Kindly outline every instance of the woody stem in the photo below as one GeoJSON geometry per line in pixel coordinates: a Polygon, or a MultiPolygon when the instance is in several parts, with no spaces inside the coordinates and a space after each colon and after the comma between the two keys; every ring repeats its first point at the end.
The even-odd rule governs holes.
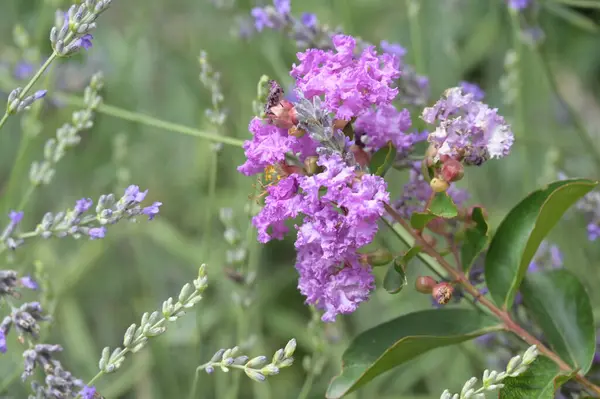
{"type": "MultiPolygon", "coordinates": [[[[409,225],[390,205],[385,204],[385,208],[389,215],[407,232],[414,238],[415,244],[421,247],[423,252],[435,259],[439,266],[445,270],[454,281],[461,285],[463,289],[475,298],[478,298],[479,303],[486,308],[496,317],[502,322],[505,330],[512,332],[530,345],[536,345],[538,351],[558,365],[560,369],[566,372],[571,373],[575,371],[555,353],[547,347],[538,339],[512,320],[510,314],[505,310],[501,309],[488,299],[480,294],[477,288],[473,286],[463,272],[459,264],[455,268],[450,264],[409,225]]],[[[576,374],[574,378],[578,382],[591,392],[600,396],[600,388],[580,374],[576,374]]]]}

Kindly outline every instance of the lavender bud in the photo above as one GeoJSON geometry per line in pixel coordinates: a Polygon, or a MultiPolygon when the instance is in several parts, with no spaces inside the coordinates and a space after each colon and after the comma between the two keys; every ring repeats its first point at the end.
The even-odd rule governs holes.
{"type": "Polygon", "coordinates": [[[272,364],[269,364],[261,369],[260,372],[265,375],[267,376],[271,375],[275,375],[279,373],[279,368],[272,364]]]}
{"type": "Polygon", "coordinates": [[[254,381],[261,382],[265,381],[266,377],[262,374],[259,372],[249,368],[245,368],[244,371],[246,372],[247,376],[254,380],[254,381]]]}
{"type": "Polygon", "coordinates": [[[248,361],[249,357],[247,356],[238,356],[240,357],[236,357],[233,362],[234,365],[242,365],[246,363],[248,361]]]}
{"type": "Polygon", "coordinates": [[[210,361],[212,363],[221,361],[226,350],[224,349],[219,349],[213,356],[210,361]]]}
{"type": "Polygon", "coordinates": [[[288,367],[292,365],[294,361],[294,358],[292,357],[288,357],[290,358],[287,358],[278,363],[279,368],[283,368],[288,367]]]}
{"type": "Polygon", "coordinates": [[[205,372],[208,374],[212,374],[214,372],[214,368],[212,366],[208,366],[205,368],[205,372]]]}
{"type": "Polygon", "coordinates": [[[260,366],[266,362],[267,360],[266,356],[259,356],[250,360],[246,365],[246,367],[255,367],[260,366]]]}
{"type": "Polygon", "coordinates": [[[191,284],[187,283],[182,287],[178,298],[180,303],[185,303],[192,293],[192,288],[191,284]]]}
{"type": "Polygon", "coordinates": [[[282,349],[278,349],[273,356],[272,361],[273,364],[277,364],[284,359],[284,350],[282,349]]]}
{"type": "Polygon", "coordinates": [[[105,347],[102,352],[99,362],[98,366],[100,370],[105,370],[106,367],[109,360],[110,355],[110,351],[109,347],[105,347]]]}
{"type": "Polygon", "coordinates": [[[295,339],[291,339],[287,344],[284,350],[285,359],[286,358],[291,358],[294,353],[297,346],[297,343],[295,339]]]}
{"type": "Polygon", "coordinates": [[[124,335],[124,338],[123,343],[124,347],[128,347],[131,345],[136,329],[136,325],[132,324],[126,331],[124,335]]]}

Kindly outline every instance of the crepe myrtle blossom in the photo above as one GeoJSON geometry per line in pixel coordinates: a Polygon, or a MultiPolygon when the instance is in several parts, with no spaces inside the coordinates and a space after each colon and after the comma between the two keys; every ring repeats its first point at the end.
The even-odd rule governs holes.
{"type": "Polygon", "coordinates": [[[473,94],[464,92],[461,87],[454,87],[445,91],[441,99],[436,102],[433,107],[426,107],[421,116],[424,121],[437,127],[429,136],[428,140],[435,148],[435,159],[438,160],[445,156],[461,161],[468,165],[479,165],[491,158],[500,158],[509,154],[514,138],[512,131],[502,116],[497,113],[497,109],[493,109],[482,103],[475,100],[473,94]]]}

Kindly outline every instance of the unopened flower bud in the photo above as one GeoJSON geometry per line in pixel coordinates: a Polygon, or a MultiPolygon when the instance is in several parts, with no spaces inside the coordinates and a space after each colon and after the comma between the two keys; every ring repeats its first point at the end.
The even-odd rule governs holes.
{"type": "Polygon", "coordinates": [[[297,126],[293,126],[288,129],[288,134],[291,136],[299,138],[305,135],[306,133],[306,131],[305,130],[300,128],[297,126]]]}
{"type": "Polygon", "coordinates": [[[448,182],[454,182],[459,180],[463,178],[464,174],[464,167],[461,162],[451,158],[442,164],[441,174],[444,180],[448,182]]]}
{"type": "Polygon", "coordinates": [[[292,103],[284,99],[282,99],[279,103],[269,109],[267,116],[271,121],[275,125],[280,128],[289,129],[298,123],[297,113],[292,103]]]}
{"type": "Polygon", "coordinates": [[[434,177],[430,182],[430,185],[433,191],[437,193],[442,192],[446,192],[449,187],[449,183],[443,179],[437,178],[434,177]]]}
{"type": "Polygon", "coordinates": [[[435,285],[432,290],[432,295],[435,300],[438,304],[443,305],[447,304],[452,298],[454,290],[453,286],[447,282],[442,282],[435,285]]]}
{"type": "Polygon", "coordinates": [[[317,156],[310,156],[306,158],[304,162],[306,174],[309,176],[319,173],[320,169],[319,165],[317,164],[318,158],[317,156]]]}
{"type": "Polygon", "coordinates": [[[435,158],[437,154],[437,149],[434,145],[430,145],[426,151],[425,154],[425,159],[427,166],[432,166],[435,162],[435,158]]]}
{"type": "Polygon", "coordinates": [[[342,130],[345,128],[349,121],[341,119],[336,119],[333,124],[333,128],[336,129],[342,130]]]}
{"type": "Polygon", "coordinates": [[[364,167],[368,165],[370,161],[370,158],[368,154],[359,146],[355,144],[354,144],[350,146],[350,150],[354,155],[355,159],[360,166],[364,167]]]}
{"type": "Polygon", "coordinates": [[[388,264],[393,260],[393,256],[388,250],[383,248],[379,248],[367,254],[366,255],[366,259],[368,263],[372,266],[384,266],[388,264]]]}
{"type": "Polygon", "coordinates": [[[432,277],[428,276],[421,276],[419,277],[418,277],[415,283],[415,287],[418,292],[426,294],[431,294],[434,287],[437,283],[432,277]]]}

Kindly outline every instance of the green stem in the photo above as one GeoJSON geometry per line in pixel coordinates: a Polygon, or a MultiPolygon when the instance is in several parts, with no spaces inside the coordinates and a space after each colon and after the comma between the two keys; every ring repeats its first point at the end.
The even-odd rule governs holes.
{"type": "MultiPolygon", "coordinates": [[[[161,120],[150,116],[135,112],[125,110],[118,107],[105,104],[100,104],[95,111],[99,113],[115,117],[121,119],[160,129],[197,137],[203,138],[214,142],[218,142],[229,145],[239,147],[243,145],[244,141],[230,137],[207,132],[182,125],[161,120]]],[[[60,101],[72,106],[84,106],[83,98],[63,93],[56,93],[54,96],[60,101]]]]}
{"type": "MultiPolygon", "coordinates": [[[[34,85],[44,72],[57,57],[57,53],[53,52],[50,56],[39,69],[36,73],[30,80],[20,93],[17,98],[18,100],[22,100],[26,95],[33,85],[34,85]]],[[[7,110],[4,115],[0,121],[0,131],[8,119],[9,115],[7,110]]]]}
{"type": "Polygon", "coordinates": [[[597,168],[600,168],[600,151],[592,138],[585,128],[584,124],[579,116],[573,108],[564,98],[559,91],[556,76],[553,72],[552,67],[547,57],[541,49],[537,48],[536,51],[540,59],[545,77],[549,84],[551,89],[560,102],[564,105],[579,137],[584,146],[585,150],[592,156],[597,168]]]}
{"type": "Polygon", "coordinates": [[[309,395],[313,385],[314,379],[314,373],[310,370],[303,384],[300,392],[298,396],[298,399],[307,399],[309,395]]]}
{"type": "Polygon", "coordinates": [[[425,74],[425,66],[423,54],[420,24],[419,20],[420,6],[420,2],[413,0],[406,0],[406,5],[408,13],[408,20],[409,24],[411,48],[414,53],[413,60],[416,72],[421,74],[425,74]]]}

